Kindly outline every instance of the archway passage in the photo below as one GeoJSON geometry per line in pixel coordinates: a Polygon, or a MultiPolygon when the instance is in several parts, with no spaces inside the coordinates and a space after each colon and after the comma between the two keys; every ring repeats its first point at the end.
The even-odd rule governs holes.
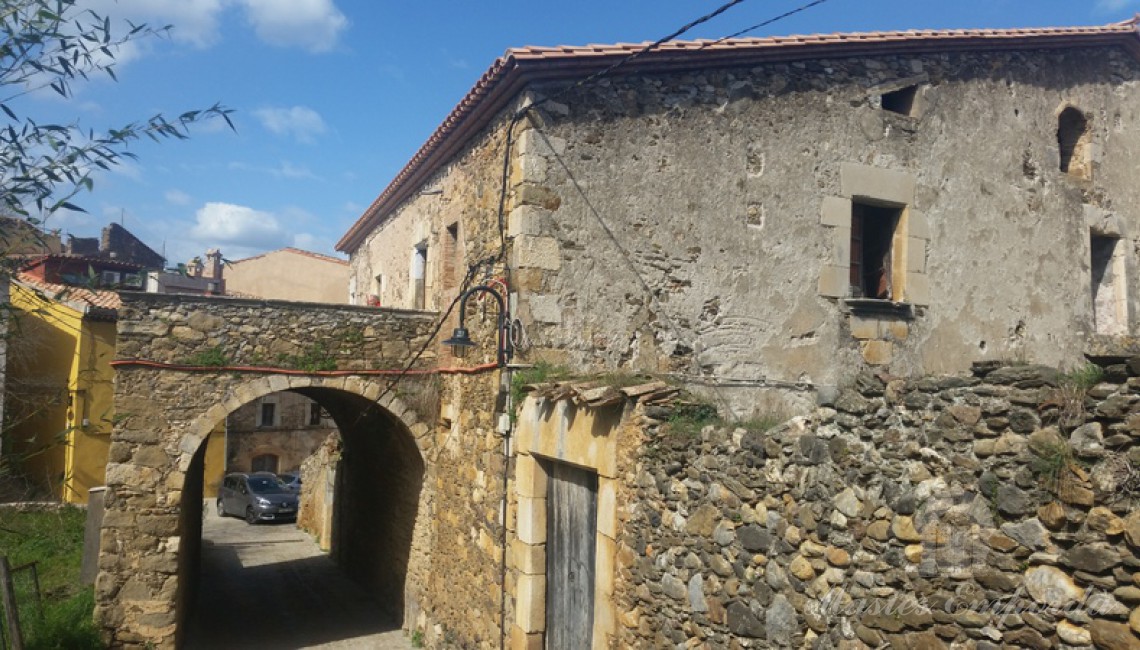
{"type": "Polygon", "coordinates": [[[403,421],[364,397],[341,390],[317,387],[295,389],[319,404],[336,422],[341,440],[336,454],[316,474],[324,479],[304,488],[302,498],[311,500],[310,506],[331,511],[331,554],[321,553],[310,533],[299,529],[293,521],[249,525],[239,518],[219,516],[212,498],[202,500],[208,438],[192,458],[183,488],[181,522],[184,540],[179,566],[179,631],[177,645],[193,650],[197,648],[318,645],[351,639],[385,647],[406,647],[402,633],[405,585],[425,466],[410,431],[403,421]]]}

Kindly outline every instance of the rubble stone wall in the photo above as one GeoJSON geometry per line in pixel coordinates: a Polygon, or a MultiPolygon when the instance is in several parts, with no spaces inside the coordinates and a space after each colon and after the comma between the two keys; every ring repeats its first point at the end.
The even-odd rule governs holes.
{"type": "MultiPolygon", "coordinates": [[[[1113,290],[1120,304],[1136,304],[1140,283],[1133,246],[1135,206],[1140,204],[1131,157],[1139,145],[1131,106],[1140,94],[1140,69],[1133,58],[1114,48],[1011,52],[967,52],[821,59],[661,74],[620,74],[564,92],[557,86],[536,89],[556,101],[540,105],[541,118],[525,122],[518,137],[521,183],[514,190],[509,229],[521,319],[534,346],[523,360],[544,359],[574,367],[618,367],[775,384],[810,381],[816,387],[845,386],[861,367],[875,366],[901,376],[967,371],[972,358],[1026,358],[1056,366],[1079,362],[1086,335],[1096,331],[1090,277],[1090,232],[1121,243],[1113,290]],[[893,295],[912,309],[891,310],[850,300],[852,202],[901,209],[892,247],[893,295]],[[1057,114],[1068,105],[1087,115],[1091,175],[1085,179],[1060,170],[1057,114]],[[910,115],[884,109],[884,94],[913,85],[916,107],[910,115]]],[[[738,383],[721,390],[747,412],[756,391],[738,383]]],[[[785,399],[793,410],[803,402],[790,392],[785,399]]]]}
{"type": "Polygon", "coordinates": [[[1140,359],[1104,368],[1102,380],[1085,393],[1092,372],[1063,375],[1042,366],[976,365],[974,375],[884,381],[866,372],[832,404],[765,432],[710,426],[694,437],[668,433],[668,408],[639,408],[647,443],[636,467],[629,468],[621,495],[616,601],[621,647],[680,647],[945,648],[1140,647],[1140,480],[1140,359]]]}
{"type": "MultiPolygon", "coordinates": [[[[117,353],[119,359],[141,359],[173,364],[202,365],[261,366],[315,370],[359,370],[401,367],[431,334],[436,315],[430,313],[336,305],[319,305],[278,301],[132,293],[123,292],[119,315],[117,353]]],[[[430,346],[419,359],[421,367],[434,364],[436,347],[430,346]]]]}

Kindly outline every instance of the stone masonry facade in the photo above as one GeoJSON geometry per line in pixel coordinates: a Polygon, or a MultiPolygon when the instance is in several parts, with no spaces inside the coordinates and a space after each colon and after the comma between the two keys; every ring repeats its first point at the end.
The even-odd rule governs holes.
{"type": "Polygon", "coordinates": [[[1105,367],[1100,381],[1090,387],[1047,367],[976,364],[973,374],[900,379],[864,373],[831,404],[766,431],[709,425],[694,437],[669,434],[670,407],[642,407],[630,417],[641,426],[641,457],[625,469],[619,494],[614,601],[619,621],[609,647],[1016,648],[1140,648],[1140,491],[1135,468],[1140,462],[1140,358],[1105,367]]]}
{"type": "Polygon", "coordinates": [[[509,227],[520,317],[535,348],[525,359],[545,359],[575,367],[626,368],[708,378],[741,378],[762,385],[805,382],[830,393],[868,365],[901,375],[965,371],[969,359],[1028,359],[1060,367],[1080,362],[1086,337],[1106,325],[1094,312],[1095,275],[1115,282],[1095,300],[1113,302],[1114,319],[1132,332],[1140,284],[1134,255],[1136,206],[1140,204],[1131,158],[1140,147],[1133,100],[1140,91],[1140,65],[1121,49],[1088,49],[831,58],[657,75],[623,75],[562,93],[559,85],[536,88],[532,98],[555,97],[520,127],[509,227]],[[892,210],[890,300],[857,300],[851,290],[853,206],[892,210]],[[1073,107],[1087,117],[1082,155],[1091,171],[1087,176],[1060,170],[1059,114],[1073,107]],[[1115,250],[1110,272],[1090,268],[1090,247],[1103,240],[1115,250]],[[902,87],[915,93],[909,114],[886,109],[885,98],[902,87]]]}

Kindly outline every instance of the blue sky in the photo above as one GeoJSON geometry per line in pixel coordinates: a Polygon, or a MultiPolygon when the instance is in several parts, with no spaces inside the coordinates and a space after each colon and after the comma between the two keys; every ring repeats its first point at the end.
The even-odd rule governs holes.
{"type": "MultiPolygon", "coordinates": [[[[89,213],[60,213],[47,224],[77,236],[93,236],[110,221],[119,221],[175,264],[216,246],[231,260],[288,245],[332,254],[334,244],[497,57],[512,46],[652,41],[723,4],[726,0],[486,0],[80,0],[107,15],[175,27],[167,39],[149,39],[119,54],[118,83],[99,78],[80,87],[70,102],[42,93],[24,99],[20,110],[42,121],[77,122],[96,131],[163,112],[170,115],[220,102],[235,110],[236,133],[218,125],[196,129],[190,141],[134,145],[138,160],[97,177],[94,191],[76,197],[89,213]]],[[[955,2],[900,0],[832,0],[750,35],[930,28],[1064,26],[1100,24],[1125,20],[1140,10],[1140,0],[959,0],[955,2]]],[[[747,0],[683,38],[717,38],[802,5],[807,0],[747,0]]]]}

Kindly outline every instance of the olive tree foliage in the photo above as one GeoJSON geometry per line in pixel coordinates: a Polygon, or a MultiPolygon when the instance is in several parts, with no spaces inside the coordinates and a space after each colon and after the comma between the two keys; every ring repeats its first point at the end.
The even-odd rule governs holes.
{"type": "Polygon", "coordinates": [[[233,128],[228,109],[217,104],[202,110],[190,110],[170,119],[161,114],[101,131],[82,129],[77,121],[67,124],[40,123],[31,115],[22,114],[13,101],[34,92],[53,92],[64,98],[72,98],[72,86],[101,74],[116,80],[114,66],[118,48],[137,39],[163,36],[171,27],[154,28],[125,21],[121,24],[91,10],[81,8],[77,0],[0,0],[0,119],[8,122],[0,128],[0,210],[34,222],[60,209],[83,210],[71,200],[82,190],[93,188],[93,172],[109,169],[124,159],[136,157],[127,149],[131,142],[146,138],[153,140],[187,138],[189,126],[208,119],[222,119],[233,128]]]}

